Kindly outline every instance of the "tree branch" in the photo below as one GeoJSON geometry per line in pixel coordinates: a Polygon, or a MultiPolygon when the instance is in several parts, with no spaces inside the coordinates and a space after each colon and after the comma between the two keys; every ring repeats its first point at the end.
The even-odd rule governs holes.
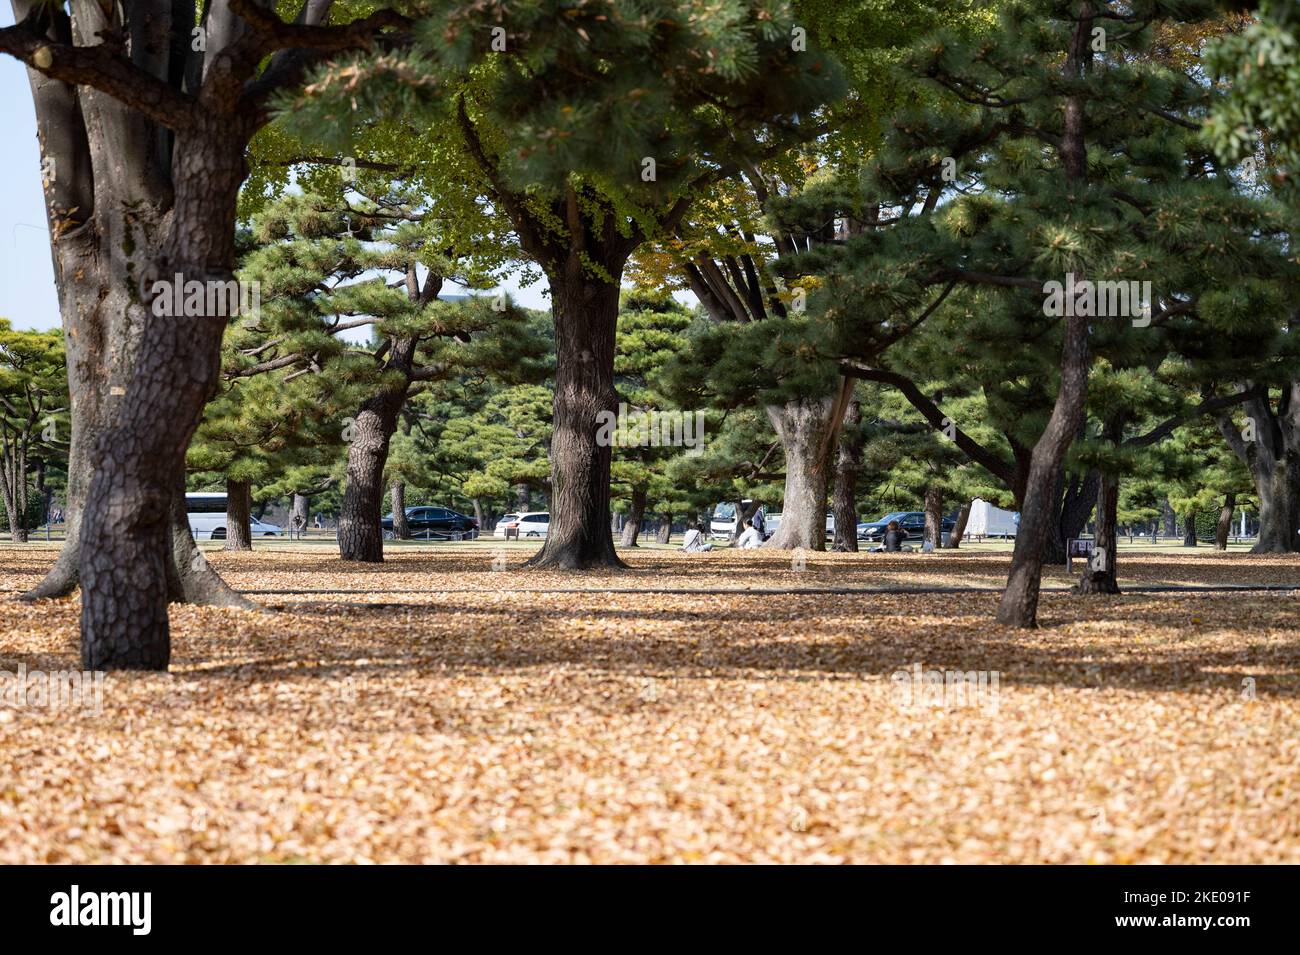
{"type": "Polygon", "coordinates": [[[943,430],[945,418],[954,429],[954,440],[957,446],[972,459],[1010,487],[1016,487],[1015,470],[1005,459],[977,442],[954,424],[932,400],[928,398],[910,378],[898,373],[871,367],[859,362],[847,360],[841,363],[841,373],[864,380],[875,381],[890,385],[904,395],[917,411],[921,413],[934,428],[943,430]]]}
{"type": "Polygon", "coordinates": [[[46,36],[48,8],[43,4],[36,7],[22,22],[0,30],[0,53],[8,53],[44,75],[70,84],[88,86],[105,93],[174,131],[186,130],[195,120],[194,100],[127,60],[119,47],[102,42],[91,46],[79,46],[52,41],[46,36]]]}

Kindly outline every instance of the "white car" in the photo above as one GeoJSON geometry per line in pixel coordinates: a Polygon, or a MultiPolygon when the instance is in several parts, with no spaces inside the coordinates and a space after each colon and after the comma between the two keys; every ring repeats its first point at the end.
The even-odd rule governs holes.
{"type": "MultiPolygon", "coordinates": [[[[223,493],[186,493],[186,507],[191,533],[195,540],[224,540],[227,536],[227,495],[223,493]]],[[[276,537],[283,536],[283,528],[250,517],[250,532],[252,537],[276,537]]]]}
{"type": "Polygon", "coordinates": [[[494,537],[504,539],[508,529],[517,529],[519,538],[546,538],[548,534],[550,517],[548,512],[523,512],[507,514],[503,516],[494,529],[494,537]]]}

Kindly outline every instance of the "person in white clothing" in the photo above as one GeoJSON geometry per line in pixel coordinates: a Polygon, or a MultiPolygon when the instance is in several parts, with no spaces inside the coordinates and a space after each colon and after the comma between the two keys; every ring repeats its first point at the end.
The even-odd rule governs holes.
{"type": "Polygon", "coordinates": [[[684,537],[684,541],[681,550],[688,552],[707,552],[713,549],[712,545],[705,542],[703,535],[695,522],[690,522],[684,537]]]}
{"type": "Polygon", "coordinates": [[[755,529],[751,521],[745,521],[745,530],[741,535],[737,542],[738,547],[744,549],[754,549],[759,547],[763,544],[762,536],[759,531],[755,529]]]}

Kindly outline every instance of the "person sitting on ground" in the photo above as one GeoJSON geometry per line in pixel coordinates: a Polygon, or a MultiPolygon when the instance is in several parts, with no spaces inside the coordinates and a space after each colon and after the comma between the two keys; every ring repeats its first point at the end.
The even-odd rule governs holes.
{"type": "Polygon", "coordinates": [[[754,549],[760,547],[763,542],[761,534],[755,529],[751,521],[744,521],[745,530],[738,539],[737,546],[742,549],[754,549]]]}
{"type": "Polygon", "coordinates": [[[903,548],[903,543],[906,537],[900,526],[896,520],[892,520],[887,524],[883,538],[884,550],[888,552],[900,552],[903,548]]]}
{"type": "Polygon", "coordinates": [[[751,523],[753,527],[757,532],[762,540],[766,540],[768,536],[765,531],[765,517],[762,507],[754,513],[751,523]]]}
{"type": "Polygon", "coordinates": [[[707,552],[713,549],[712,545],[705,542],[704,537],[696,522],[690,521],[688,526],[681,549],[687,552],[707,552]]]}

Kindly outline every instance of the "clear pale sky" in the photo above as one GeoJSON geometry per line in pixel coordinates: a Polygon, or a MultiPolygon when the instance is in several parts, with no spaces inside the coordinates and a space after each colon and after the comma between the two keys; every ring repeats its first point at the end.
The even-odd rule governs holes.
{"type": "MultiPolygon", "coordinates": [[[[46,329],[60,325],[41,182],[40,160],[34,115],[25,67],[8,55],[0,55],[0,251],[0,317],[9,318],[17,329],[46,329]]],[[[0,26],[12,25],[13,17],[9,3],[0,4],[0,26]]]]}

